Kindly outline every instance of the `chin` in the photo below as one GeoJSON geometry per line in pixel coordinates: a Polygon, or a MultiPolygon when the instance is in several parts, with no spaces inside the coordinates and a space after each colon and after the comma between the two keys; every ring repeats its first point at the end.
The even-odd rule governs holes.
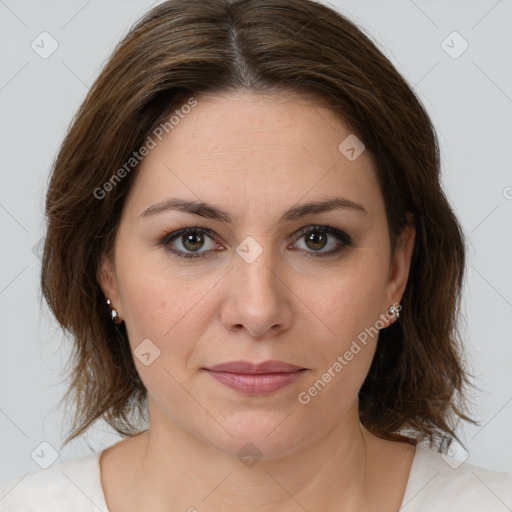
{"type": "Polygon", "coordinates": [[[312,442],[311,434],[297,418],[292,418],[293,414],[288,415],[281,412],[272,414],[259,411],[245,413],[230,420],[223,420],[222,425],[226,430],[220,427],[214,429],[215,433],[211,430],[204,432],[204,424],[198,437],[211,446],[219,450],[236,457],[249,468],[256,460],[267,460],[278,459],[289,455],[299,450],[312,442]]]}

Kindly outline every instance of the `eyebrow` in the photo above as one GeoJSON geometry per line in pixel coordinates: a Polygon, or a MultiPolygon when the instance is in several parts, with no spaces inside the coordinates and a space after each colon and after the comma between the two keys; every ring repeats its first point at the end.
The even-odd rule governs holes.
{"type": "MultiPolygon", "coordinates": [[[[152,205],[142,212],[141,216],[145,217],[172,210],[176,210],[227,223],[232,223],[232,219],[228,212],[209,204],[199,201],[194,201],[174,198],[170,198],[152,205]]],[[[336,197],[330,199],[315,201],[292,207],[281,216],[279,222],[296,220],[309,215],[322,213],[340,209],[347,209],[367,215],[366,209],[361,205],[345,198],[336,197]]]]}

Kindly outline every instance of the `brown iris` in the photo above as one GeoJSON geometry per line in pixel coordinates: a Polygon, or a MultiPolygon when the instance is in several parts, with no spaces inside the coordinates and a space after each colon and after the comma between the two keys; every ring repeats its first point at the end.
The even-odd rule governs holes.
{"type": "Polygon", "coordinates": [[[204,236],[198,233],[196,234],[188,234],[183,236],[182,241],[183,239],[183,244],[188,250],[193,251],[200,249],[204,243],[204,236]]]}
{"type": "Polygon", "coordinates": [[[318,250],[324,248],[327,242],[327,235],[318,231],[309,233],[306,237],[306,242],[310,248],[314,250],[318,250]]]}

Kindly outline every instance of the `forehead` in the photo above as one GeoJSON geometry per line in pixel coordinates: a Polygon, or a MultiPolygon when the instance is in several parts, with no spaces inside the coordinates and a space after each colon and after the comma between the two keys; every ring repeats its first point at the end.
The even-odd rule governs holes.
{"type": "Polygon", "coordinates": [[[141,163],[132,190],[132,204],[140,213],[152,202],[162,201],[168,196],[181,195],[186,198],[224,204],[227,209],[242,209],[246,212],[268,213],[268,207],[284,208],[301,201],[342,195],[354,201],[370,205],[381,200],[372,157],[366,150],[355,159],[349,159],[340,149],[346,140],[353,142],[354,135],[348,126],[328,108],[315,101],[291,93],[267,95],[242,92],[228,94],[199,96],[195,107],[185,109],[173,118],[173,124],[160,138],[141,163]]]}

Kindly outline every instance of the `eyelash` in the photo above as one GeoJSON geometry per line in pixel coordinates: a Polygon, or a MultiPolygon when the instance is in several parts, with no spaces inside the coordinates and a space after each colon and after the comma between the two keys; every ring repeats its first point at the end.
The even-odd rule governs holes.
{"type": "MultiPolygon", "coordinates": [[[[353,239],[346,233],[328,225],[314,225],[302,228],[297,235],[296,242],[306,235],[316,232],[320,232],[335,236],[341,242],[342,246],[323,253],[312,251],[305,257],[311,257],[315,258],[322,257],[331,256],[340,252],[349,247],[353,246],[353,239]]],[[[168,251],[181,258],[189,258],[206,257],[210,251],[194,252],[189,253],[173,250],[166,246],[181,236],[188,234],[205,234],[214,239],[213,233],[210,229],[204,228],[200,228],[196,225],[195,227],[184,228],[168,234],[159,239],[159,245],[166,247],[168,251]]]]}

